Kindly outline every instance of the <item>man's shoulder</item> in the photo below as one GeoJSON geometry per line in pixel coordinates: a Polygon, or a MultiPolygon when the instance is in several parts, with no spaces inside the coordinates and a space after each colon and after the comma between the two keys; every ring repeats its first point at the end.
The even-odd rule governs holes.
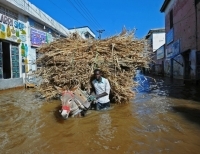
{"type": "Polygon", "coordinates": [[[103,82],[109,82],[109,80],[107,78],[103,77],[103,82]]]}

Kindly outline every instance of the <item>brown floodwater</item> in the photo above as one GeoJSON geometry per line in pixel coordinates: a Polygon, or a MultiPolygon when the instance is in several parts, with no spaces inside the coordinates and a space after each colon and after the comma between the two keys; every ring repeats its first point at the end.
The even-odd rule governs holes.
{"type": "Polygon", "coordinates": [[[99,111],[89,110],[85,118],[70,118],[64,121],[59,115],[60,101],[54,100],[47,102],[36,97],[36,93],[34,89],[15,89],[0,91],[0,154],[36,154],[40,153],[57,154],[104,154],[155,154],[159,153],[186,154],[200,154],[200,90],[199,86],[183,84],[182,80],[173,80],[157,78],[159,88],[150,92],[137,93],[134,99],[129,103],[120,105],[112,104],[112,109],[105,111],[99,111]]]}

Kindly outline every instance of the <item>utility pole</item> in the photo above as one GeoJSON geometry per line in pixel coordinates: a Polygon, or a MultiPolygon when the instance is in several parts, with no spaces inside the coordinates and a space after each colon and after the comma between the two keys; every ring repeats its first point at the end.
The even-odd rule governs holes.
{"type": "Polygon", "coordinates": [[[97,30],[97,31],[99,34],[98,39],[99,37],[99,41],[101,38],[101,33],[102,33],[106,30],[97,30]]]}

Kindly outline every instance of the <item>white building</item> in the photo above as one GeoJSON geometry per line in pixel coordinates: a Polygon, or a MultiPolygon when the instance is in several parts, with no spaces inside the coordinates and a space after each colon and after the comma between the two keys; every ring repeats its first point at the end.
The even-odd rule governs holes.
{"type": "Polygon", "coordinates": [[[153,29],[149,30],[149,31],[145,38],[147,41],[147,42],[152,50],[154,52],[163,45],[165,44],[165,29],[161,28],[159,29],[153,29]]]}
{"type": "Polygon", "coordinates": [[[75,32],[79,34],[82,38],[86,39],[91,38],[95,38],[95,35],[92,31],[88,26],[83,26],[85,27],[79,27],[70,29],[69,27],[70,34],[71,33],[75,33],[75,32]]]}
{"type": "Polygon", "coordinates": [[[31,70],[33,71],[37,69],[35,64],[36,58],[36,49],[42,45],[42,44],[49,43],[56,38],[61,37],[65,37],[69,34],[69,30],[62,25],[57,22],[49,16],[28,1],[26,0],[1,0],[0,3],[0,89],[5,89],[19,86],[23,86],[24,82],[25,74],[31,70]]]}

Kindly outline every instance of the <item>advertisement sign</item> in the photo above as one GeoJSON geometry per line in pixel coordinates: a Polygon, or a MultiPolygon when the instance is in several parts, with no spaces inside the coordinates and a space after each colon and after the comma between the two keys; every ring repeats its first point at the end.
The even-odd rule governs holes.
{"type": "Polygon", "coordinates": [[[180,53],[180,40],[179,39],[173,43],[171,43],[171,44],[167,46],[166,51],[166,56],[167,58],[171,58],[174,57],[180,53]]]}
{"type": "Polygon", "coordinates": [[[164,45],[162,46],[158,49],[157,50],[156,52],[157,56],[157,60],[160,59],[164,58],[164,45]]]}
{"type": "Polygon", "coordinates": [[[27,31],[26,33],[25,25],[22,23],[7,16],[0,13],[0,39],[10,40],[11,41],[19,43],[24,42],[26,42],[26,37],[27,31]]]}
{"type": "Polygon", "coordinates": [[[47,43],[47,39],[45,38],[47,38],[46,34],[47,33],[36,29],[31,28],[30,31],[31,41],[31,45],[34,46],[38,47],[42,45],[43,44],[47,43]]]}
{"type": "Polygon", "coordinates": [[[166,44],[168,44],[172,42],[174,37],[174,29],[173,28],[171,29],[170,30],[166,35],[166,44]]]}

